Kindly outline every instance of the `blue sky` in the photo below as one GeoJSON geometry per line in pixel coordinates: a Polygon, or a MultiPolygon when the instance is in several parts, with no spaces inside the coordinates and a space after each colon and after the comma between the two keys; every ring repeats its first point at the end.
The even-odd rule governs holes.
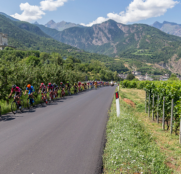
{"type": "Polygon", "coordinates": [[[180,13],[181,15],[181,5],[180,0],[7,0],[2,3],[0,7],[0,11],[19,19],[30,22],[38,21],[39,23],[44,24],[52,19],[56,22],[64,21],[87,25],[90,26],[94,24],[101,23],[109,19],[112,19],[118,22],[128,24],[137,23],[141,23],[152,24],[156,21],[162,22],[165,21],[175,22],[181,24],[180,13]]]}

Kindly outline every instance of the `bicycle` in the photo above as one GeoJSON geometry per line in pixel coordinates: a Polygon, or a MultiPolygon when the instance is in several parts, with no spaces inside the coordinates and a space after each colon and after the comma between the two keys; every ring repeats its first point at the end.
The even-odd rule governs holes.
{"type": "Polygon", "coordinates": [[[42,105],[47,104],[47,100],[43,92],[41,92],[41,96],[42,94],[41,99],[41,105],[44,106],[42,105]]]}
{"type": "Polygon", "coordinates": [[[77,94],[77,87],[74,87],[74,94],[77,94]]]}
{"type": "Polygon", "coordinates": [[[1,112],[1,105],[0,108],[0,118],[2,118],[1,115],[2,117],[1,112]]]}
{"type": "Polygon", "coordinates": [[[64,89],[62,89],[60,94],[61,95],[59,96],[64,98],[65,94],[65,93],[64,89]]]}
{"type": "Polygon", "coordinates": [[[34,107],[36,107],[36,102],[35,98],[29,96],[27,100],[27,105],[28,109],[30,109],[34,107]]]}
{"type": "Polygon", "coordinates": [[[55,98],[59,97],[58,96],[58,89],[56,89],[54,93],[55,98]]]}
{"type": "Polygon", "coordinates": [[[67,87],[67,91],[69,96],[71,96],[71,94],[70,87],[67,87]]]}
{"type": "Polygon", "coordinates": [[[81,86],[78,86],[78,92],[81,92],[81,86]]]}
{"type": "Polygon", "coordinates": [[[55,99],[54,92],[52,90],[49,95],[49,102],[52,102],[50,101],[54,102],[54,97],[55,99]]]}
{"type": "Polygon", "coordinates": [[[24,104],[23,100],[20,99],[18,102],[16,97],[13,102],[11,104],[11,110],[14,115],[16,114],[18,109],[23,113],[24,109],[24,104]],[[20,105],[21,102],[21,107],[20,105]]]}

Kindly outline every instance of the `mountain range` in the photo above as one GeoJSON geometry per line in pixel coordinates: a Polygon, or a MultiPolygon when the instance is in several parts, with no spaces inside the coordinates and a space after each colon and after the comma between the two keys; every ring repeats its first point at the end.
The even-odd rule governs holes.
{"type": "Polygon", "coordinates": [[[163,23],[157,22],[155,22],[152,26],[159,29],[164,32],[169,34],[181,37],[181,24],[179,24],[171,22],[164,21],[163,23]]]}
{"type": "Polygon", "coordinates": [[[46,27],[58,30],[58,31],[62,31],[69,28],[74,27],[83,27],[83,26],[69,22],[64,22],[66,21],[59,22],[57,23],[52,20],[50,21],[46,24],[45,25],[46,27]]]}
{"type": "Polygon", "coordinates": [[[43,26],[40,26],[41,30],[58,41],[59,41],[86,51],[103,54],[110,56],[119,56],[134,57],[137,59],[144,59],[151,62],[167,61],[169,59],[180,50],[181,42],[181,38],[167,34],[155,28],[148,25],[142,24],[124,25],[116,22],[112,20],[110,20],[100,24],[98,24],[91,27],[79,28],[81,27],[74,27],[64,30],[60,32],[55,30],[51,30],[43,26]]]}
{"type": "MultiPolygon", "coordinates": [[[[72,55],[79,54],[82,60],[86,57],[85,59],[89,62],[91,58],[102,60],[100,61],[115,60],[108,56],[117,57],[114,59],[125,58],[142,62],[146,64],[148,63],[155,64],[155,63],[161,67],[174,71],[177,65],[176,73],[181,73],[181,71],[178,67],[178,65],[181,65],[181,38],[173,35],[167,34],[154,27],[148,25],[142,24],[125,25],[111,20],[104,22],[105,23],[95,25],[91,27],[73,27],[60,31],[38,24],[32,24],[25,22],[15,21],[8,18],[0,14],[0,32],[8,33],[9,37],[9,43],[15,46],[19,49],[24,49],[37,50],[51,52],[58,52],[64,55],[69,55],[73,51],[72,55]],[[93,53],[100,53],[98,54],[91,54],[80,50],[84,50],[93,53]],[[100,55],[100,54],[108,55],[106,56],[100,55]]],[[[161,26],[158,24],[159,28],[161,26]]]]}
{"type": "Polygon", "coordinates": [[[125,58],[146,63],[157,64],[156,67],[169,69],[173,72],[177,73],[181,73],[181,69],[177,68],[181,65],[181,38],[173,35],[167,34],[154,27],[148,25],[142,24],[125,25],[116,22],[112,20],[110,20],[101,24],[95,25],[91,27],[73,27],[60,31],[46,27],[43,25],[37,25],[42,31],[56,40],[89,52],[103,54],[110,56],[115,57],[125,58]]]}
{"type": "MultiPolygon", "coordinates": [[[[79,59],[84,62],[89,62],[92,60],[98,60],[102,62],[110,62],[108,63],[114,62],[114,59],[105,55],[96,54],[92,53],[86,52],[75,47],[59,42],[52,38],[41,30],[37,25],[41,26],[38,24],[31,24],[27,22],[17,21],[12,20],[3,15],[0,15],[0,32],[2,32],[8,34],[8,44],[17,48],[17,50],[38,50],[42,52],[46,52],[50,53],[57,52],[61,54],[65,58],[70,56],[75,57],[79,59]]],[[[44,28],[58,32],[57,30],[48,28],[42,25],[44,28]]],[[[21,57],[22,56],[18,53],[17,57],[21,57]]]]}

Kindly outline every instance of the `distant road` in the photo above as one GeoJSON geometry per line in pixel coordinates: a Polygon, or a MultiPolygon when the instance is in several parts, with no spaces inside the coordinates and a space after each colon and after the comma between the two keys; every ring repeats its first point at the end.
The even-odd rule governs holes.
{"type": "Polygon", "coordinates": [[[44,108],[40,107],[35,109],[34,112],[28,112],[13,116],[14,119],[7,118],[0,122],[0,174],[90,174],[99,173],[101,165],[102,154],[104,139],[105,128],[108,117],[108,112],[114,95],[115,87],[104,87],[97,90],[88,91],[59,100],[44,108]]]}

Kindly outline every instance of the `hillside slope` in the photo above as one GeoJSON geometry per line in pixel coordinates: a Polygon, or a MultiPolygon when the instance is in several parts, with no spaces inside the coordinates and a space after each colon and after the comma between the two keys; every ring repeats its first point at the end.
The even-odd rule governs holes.
{"type": "MultiPolygon", "coordinates": [[[[35,25],[25,22],[21,22],[13,21],[2,15],[0,15],[0,32],[2,32],[8,34],[8,37],[9,45],[14,46],[19,50],[37,50],[50,53],[55,52],[60,53],[64,58],[69,57],[71,56],[79,59],[84,62],[91,62],[91,60],[98,60],[102,62],[110,62],[108,63],[114,62],[114,59],[105,55],[91,53],[83,51],[71,46],[57,41],[52,38],[43,32],[42,30],[50,31],[53,35],[54,31],[56,34],[58,31],[54,29],[50,29],[42,25],[35,25]]],[[[118,69],[113,69],[116,70],[118,69]]]]}
{"type": "Polygon", "coordinates": [[[0,12],[0,15],[2,15],[12,20],[13,21],[19,21],[19,20],[12,17],[2,12],[0,12]]]}
{"type": "Polygon", "coordinates": [[[78,27],[73,27],[60,32],[53,31],[51,35],[51,29],[46,30],[46,29],[41,28],[44,32],[55,39],[59,41],[70,45],[93,53],[97,53],[104,54],[110,56],[117,56],[133,58],[154,63],[154,62],[167,61],[175,54],[176,54],[180,51],[181,43],[181,38],[167,34],[153,27],[146,25],[142,24],[124,25],[111,20],[91,27],[80,28],[78,27]]]}
{"type": "Polygon", "coordinates": [[[13,21],[9,19],[2,15],[0,15],[0,32],[2,32],[8,34],[9,41],[9,45],[15,46],[17,49],[26,50],[37,50],[50,52],[55,51],[61,52],[63,50],[71,49],[76,50],[78,50],[77,49],[73,47],[59,42],[51,38],[36,26],[26,22],[13,21]]]}

